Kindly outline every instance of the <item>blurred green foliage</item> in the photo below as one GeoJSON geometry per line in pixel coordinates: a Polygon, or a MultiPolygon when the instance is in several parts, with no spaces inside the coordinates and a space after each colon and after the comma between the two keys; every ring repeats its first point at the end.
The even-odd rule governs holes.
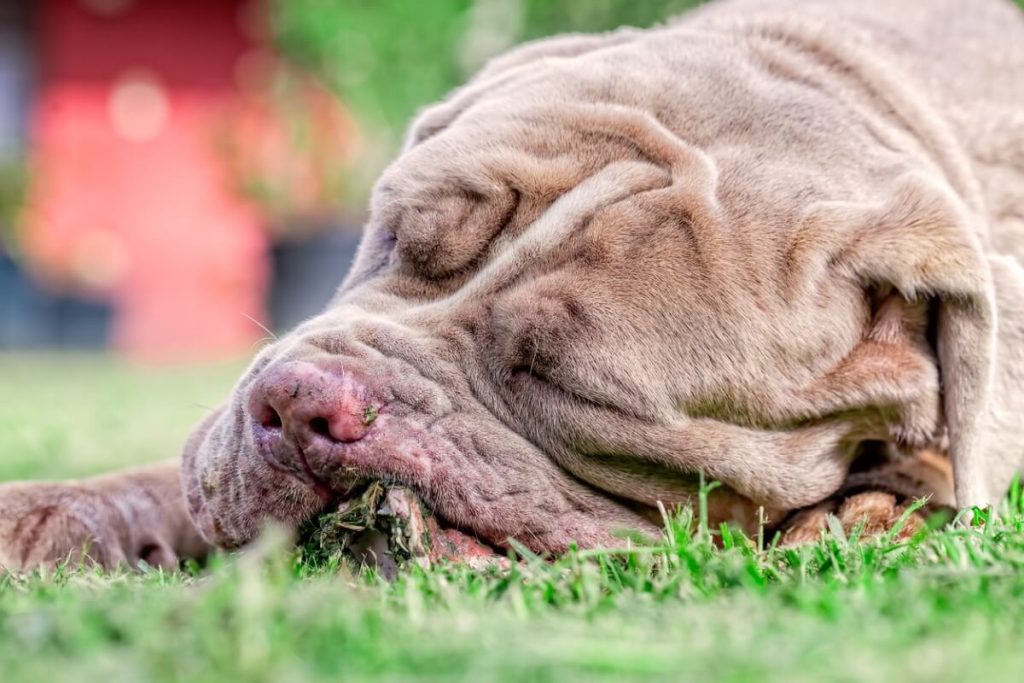
{"type": "Polygon", "coordinates": [[[328,86],[340,93],[365,125],[388,130],[398,129],[416,108],[433,99],[457,82],[460,76],[454,57],[463,29],[464,19],[472,3],[468,0],[373,0],[280,0],[274,7],[274,25],[279,46],[291,60],[321,76],[328,86]]]}
{"type": "Polygon", "coordinates": [[[6,249],[9,253],[17,251],[17,235],[28,179],[24,163],[19,160],[0,159],[0,249],[6,249]]]}
{"type": "Polygon", "coordinates": [[[699,3],[693,0],[381,0],[278,0],[272,7],[276,39],[284,54],[297,64],[316,73],[352,107],[362,126],[393,146],[415,110],[439,98],[466,79],[486,59],[522,41],[569,31],[591,32],[609,30],[622,25],[645,26],[657,23],[699,3]]]}
{"type": "Polygon", "coordinates": [[[583,2],[568,0],[526,0],[524,4],[527,12],[526,31],[523,38],[535,38],[567,31],[591,32],[608,30],[621,26],[647,26],[662,22],[694,6],[700,4],[701,0],[588,0],[583,2]]]}

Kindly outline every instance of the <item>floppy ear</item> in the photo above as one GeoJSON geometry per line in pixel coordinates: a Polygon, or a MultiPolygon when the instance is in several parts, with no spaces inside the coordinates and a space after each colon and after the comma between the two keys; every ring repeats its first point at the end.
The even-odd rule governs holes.
{"type": "Polygon", "coordinates": [[[987,451],[983,459],[991,494],[998,497],[1005,493],[1015,474],[1024,472],[1024,365],[1024,270],[1018,260],[1013,256],[994,255],[989,257],[988,262],[995,291],[996,307],[996,339],[989,409],[984,423],[987,435],[987,451]]]}
{"type": "Polygon", "coordinates": [[[1005,493],[1013,475],[1024,463],[1024,421],[1018,418],[1024,408],[1024,302],[1024,275],[1014,259],[985,254],[985,229],[952,192],[925,176],[910,174],[901,178],[884,205],[869,207],[835,203],[817,207],[829,216],[812,221],[816,225],[830,224],[824,239],[833,242],[824,250],[830,254],[829,262],[869,286],[890,286],[910,301],[926,296],[935,302],[935,337],[944,415],[955,482],[956,501],[959,506],[994,505],[1005,493]]]}

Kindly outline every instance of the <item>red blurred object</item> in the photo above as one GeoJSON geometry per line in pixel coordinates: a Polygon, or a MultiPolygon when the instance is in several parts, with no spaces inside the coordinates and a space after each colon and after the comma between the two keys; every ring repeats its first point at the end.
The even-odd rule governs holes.
{"type": "Polygon", "coordinates": [[[261,216],[237,195],[217,153],[216,133],[242,100],[237,77],[240,61],[261,42],[253,6],[242,0],[46,0],[35,5],[39,69],[30,146],[31,185],[24,243],[31,262],[50,282],[110,297],[116,308],[114,343],[122,352],[148,359],[177,359],[226,354],[246,350],[262,333],[255,321],[264,319],[267,237],[261,216]]]}

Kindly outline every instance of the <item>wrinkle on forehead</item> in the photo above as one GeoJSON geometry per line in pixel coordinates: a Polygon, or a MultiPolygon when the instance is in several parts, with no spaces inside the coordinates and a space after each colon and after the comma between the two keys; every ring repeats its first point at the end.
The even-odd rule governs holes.
{"type": "Polygon", "coordinates": [[[380,297],[387,297],[387,303],[379,309],[387,313],[375,314],[366,309],[369,299],[357,306],[351,303],[371,281],[366,282],[346,293],[345,299],[323,315],[308,322],[296,330],[296,334],[308,334],[331,319],[386,322],[411,321],[422,316],[429,319],[449,312],[456,306],[502,288],[517,277],[524,269],[558,247],[587,219],[599,211],[644,191],[664,187],[672,181],[664,169],[646,162],[621,161],[610,164],[563,195],[538,219],[515,239],[511,240],[464,285],[446,297],[427,301],[418,301],[374,292],[367,294],[380,304],[380,297]]]}
{"type": "Polygon", "coordinates": [[[599,211],[644,192],[651,193],[652,199],[668,211],[689,216],[694,229],[701,232],[699,241],[711,249],[724,246],[720,230],[722,213],[717,198],[718,171],[710,157],[681,138],[648,113],[633,108],[616,105],[550,107],[538,105],[526,109],[530,119],[537,120],[538,134],[551,134],[551,127],[542,121],[554,121],[556,129],[578,139],[587,134],[628,141],[641,159],[611,161],[564,193],[523,232],[501,243],[477,272],[455,292],[428,305],[427,310],[456,305],[507,286],[527,268],[564,244],[582,223],[599,211]]]}
{"type": "Polygon", "coordinates": [[[447,297],[429,303],[424,309],[431,312],[456,306],[505,287],[531,264],[535,263],[563,243],[585,220],[601,210],[643,191],[663,187],[667,179],[664,170],[646,162],[614,162],[561,197],[536,221],[516,239],[509,243],[487,263],[462,287],[447,297]]]}

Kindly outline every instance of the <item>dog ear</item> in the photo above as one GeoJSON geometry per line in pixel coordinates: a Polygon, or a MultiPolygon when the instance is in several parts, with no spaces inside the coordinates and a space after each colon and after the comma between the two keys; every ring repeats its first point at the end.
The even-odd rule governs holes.
{"type": "Polygon", "coordinates": [[[1024,420],[1020,419],[1024,411],[1024,270],[1015,257],[998,255],[987,258],[995,292],[996,314],[996,329],[995,350],[989,407],[985,424],[987,439],[984,462],[994,497],[1004,494],[1015,475],[1024,472],[1024,420]]]}
{"type": "Polygon", "coordinates": [[[883,205],[868,206],[834,202],[815,206],[795,244],[801,249],[813,248],[828,257],[792,260],[804,268],[792,280],[810,287],[826,270],[837,269],[868,287],[890,287],[910,301],[926,297],[934,302],[934,331],[944,415],[955,482],[956,499],[958,506],[993,505],[1004,495],[1012,477],[1024,462],[1024,422],[1016,418],[1024,408],[1024,302],[1024,274],[1015,260],[987,256],[982,242],[986,235],[977,220],[953,193],[924,176],[909,174],[900,179],[883,205]],[[806,268],[821,269],[821,273],[807,272],[806,268]]]}

